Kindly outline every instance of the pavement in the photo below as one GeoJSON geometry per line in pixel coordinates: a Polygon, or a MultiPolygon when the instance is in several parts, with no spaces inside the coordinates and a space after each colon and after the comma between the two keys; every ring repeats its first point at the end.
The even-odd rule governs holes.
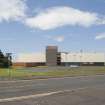
{"type": "Polygon", "coordinates": [[[101,75],[99,76],[75,77],[56,78],[33,80],[12,81],[0,81],[0,105],[105,105],[105,75],[101,75]]]}

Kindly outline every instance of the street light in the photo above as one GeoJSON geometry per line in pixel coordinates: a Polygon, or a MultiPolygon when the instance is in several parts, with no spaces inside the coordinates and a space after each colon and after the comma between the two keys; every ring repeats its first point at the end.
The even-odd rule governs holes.
{"type": "Polygon", "coordinates": [[[105,53],[104,55],[104,67],[105,65],[105,53]]]}
{"type": "Polygon", "coordinates": [[[6,53],[6,54],[8,61],[9,73],[9,78],[11,78],[11,68],[9,67],[11,67],[12,55],[11,57],[12,53],[6,53]]]}

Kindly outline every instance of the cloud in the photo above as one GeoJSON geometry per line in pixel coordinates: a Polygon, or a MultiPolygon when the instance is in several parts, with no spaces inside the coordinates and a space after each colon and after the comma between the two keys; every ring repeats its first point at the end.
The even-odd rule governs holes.
{"type": "Polygon", "coordinates": [[[12,21],[21,19],[25,17],[26,15],[26,9],[27,7],[25,2],[27,1],[25,0],[0,0],[0,22],[1,22],[5,20],[6,21],[10,21],[11,20],[12,21]]]}
{"type": "Polygon", "coordinates": [[[5,21],[15,21],[19,20],[27,26],[34,29],[38,28],[39,29],[44,30],[48,30],[53,29],[64,26],[76,26],[89,27],[93,25],[105,25],[105,18],[101,17],[99,17],[99,14],[90,12],[84,11],[77,9],[71,7],[63,6],[54,7],[43,10],[39,8],[36,8],[35,11],[33,10],[36,15],[31,17],[26,13],[28,9],[28,7],[26,3],[26,0],[0,0],[0,22],[5,21]]]}
{"type": "Polygon", "coordinates": [[[97,25],[105,25],[105,17],[100,17],[97,22],[97,25]]]}
{"type": "Polygon", "coordinates": [[[64,36],[57,36],[53,38],[55,41],[59,42],[63,42],[65,38],[64,36]]]}
{"type": "Polygon", "coordinates": [[[62,7],[55,7],[47,9],[43,11],[42,11],[36,15],[37,16],[31,17],[26,19],[26,25],[27,25],[32,28],[38,28],[42,30],[55,29],[55,28],[67,25],[76,26],[76,25],[79,26],[88,27],[94,24],[95,24],[98,19],[98,14],[94,13],[88,12],[83,11],[69,7],[64,7],[60,6],[62,7]]]}
{"type": "Polygon", "coordinates": [[[62,35],[52,36],[47,35],[49,36],[46,36],[46,38],[59,42],[63,42],[65,39],[66,38],[62,35]]]}
{"type": "Polygon", "coordinates": [[[105,33],[100,33],[102,34],[98,34],[95,38],[97,40],[105,39],[105,33]]]}

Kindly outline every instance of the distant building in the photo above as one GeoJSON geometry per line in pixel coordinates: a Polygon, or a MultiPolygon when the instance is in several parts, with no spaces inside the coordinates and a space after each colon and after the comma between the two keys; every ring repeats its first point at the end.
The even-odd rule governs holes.
{"type": "Polygon", "coordinates": [[[81,51],[77,53],[72,52],[68,53],[70,52],[60,52],[58,51],[58,47],[56,46],[47,46],[45,52],[46,53],[42,53],[26,54],[22,54],[18,56],[16,60],[13,64],[13,66],[22,66],[27,67],[42,66],[68,66],[72,65],[83,66],[104,66],[105,64],[105,53],[92,53],[92,52],[90,53],[81,51]]]}

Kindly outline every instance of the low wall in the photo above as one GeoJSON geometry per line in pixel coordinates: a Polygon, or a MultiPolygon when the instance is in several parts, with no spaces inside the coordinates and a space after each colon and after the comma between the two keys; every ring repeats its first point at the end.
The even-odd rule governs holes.
{"type": "Polygon", "coordinates": [[[14,67],[32,67],[41,66],[45,66],[45,63],[43,62],[38,63],[40,62],[16,62],[11,65],[14,67]]]}

